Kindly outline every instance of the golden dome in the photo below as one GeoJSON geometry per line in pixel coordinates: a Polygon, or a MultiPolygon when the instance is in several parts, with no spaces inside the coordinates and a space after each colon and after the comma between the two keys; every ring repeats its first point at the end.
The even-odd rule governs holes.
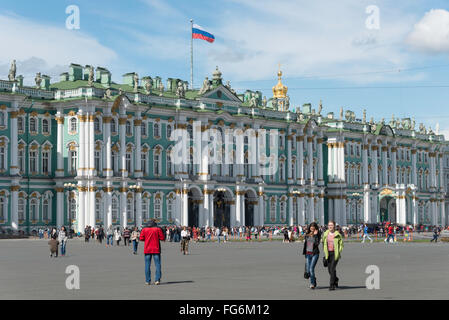
{"type": "Polygon", "coordinates": [[[286,98],[288,89],[288,87],[282,84],[281,78],[282,76],[282,72],[279,68],[278,75],[278,83],[272,88],[273,92],[273,97],[276,98],[286,98]]]}

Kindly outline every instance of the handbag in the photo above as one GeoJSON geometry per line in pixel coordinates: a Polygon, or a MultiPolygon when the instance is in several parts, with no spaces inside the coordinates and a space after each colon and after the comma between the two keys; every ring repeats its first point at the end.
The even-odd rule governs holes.
{"type": "Polygon", "coordinates": [[[323,265],[324,267],[328,267],[328,258],[327,260],[324,256],[323,259],[323,265]]]}

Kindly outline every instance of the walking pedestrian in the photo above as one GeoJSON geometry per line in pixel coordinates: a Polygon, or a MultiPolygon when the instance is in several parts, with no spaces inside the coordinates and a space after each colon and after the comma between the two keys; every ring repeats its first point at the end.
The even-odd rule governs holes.
{"type": "Polygon", "coordinates": [[[106,235],[106,247],[113,246],[113,241],[114,231],[112,225],[111,225],[107,228],[106,235]]]}
{"type": "Polygon", "coordinates": [[[387,228],[388,232],[386,239],[385,238],[384,242],[389,243],[391,240],[394,241],[394,228],[391,223],[387,228]]]}
{"type": "Polygon", "coordinates": [[[339,280],[336,274],[336,267],[338,262],[341,257],[341,253],[343,249],[343,237],[339,232],[335,230],[335,222],[331,220],[328,223],[328,230],[326,230],[323,236],[323,248],[325,255],[325,259],[327,262],[328,271],[330,275],[330,285],[329,290],[335,290],[335,288],[338,288],[338,282],[339,280]]]}
{"type": "Polygon", "coordinates": [[[162,231],[157,225],[154,219],[149,222],[148,226],[142,229],[139,240],[144,242],[145,266],[145,283],[150,286],[151,282],[151,261],[154,257],[155,266],[156,266],[155,284],[158,285],[160,284],[161,276],[161,251],[160,240],[165,241],[165,237],[162,231]]]}
{"type": "Polygon", "coordinates": [[[368,231],[369,233],[369,229],[366,223],[364,226],[363,233],[364,231],[362,243],[364,243],[366,238],[368,238],[370,241],[371,244],[373,241],[369,236],[368,231]]]}
{"type": "Polygon", "coordinates": [[[118,247],[121,239],[121,234],[120,229],[118,226],[114,232],[114,239],[116,242],[116,244],[118,247]]]}
{"type": "Polygon", "coordinates": [[[313,222],[309,225],[305,239],[303,249],[303,255],[305,255],[306,261],[306,268],[307,276],[310,280],[310,289],[315,289],[317,284],[316,282],[315,269],[319,256],[319,246],[321,238],[321,234],[318,227],[317,223],[313,222]]]}
{"type": "Polygon", "coordinates": [[[220,228],[216,228],[215,233],[215,235],[217,238],[218,243],[220,243],[220,228]]]}
{"type": "Polygon", "coordinates": [[[133,243],[133,254],[137,255],[138,244],[140,233],[139,235],[138,229],[139,228],[135,227],[131,235],[131,240],[133,243]]]}
{"type": "Polygon", "coordinates": [[[185,226],[182,230],[181,233],[181,251],[184,255],[187,254],[188,254],[188,247],[190,239],[189,233],[185,226]]]}
{"type": "Polygon", "coordinates": [[[434,242],[437,243],[439,234],[439,230],[438,227],[435,226],[433,230],[433,239],[430,240],[430,242],[436,241],[434,242]]]}
{"type": "Polygon", "coordinates": [[[126,227],[123,233],[124,245],[125,246],[129,246],[130,232],[130,230],[126,227]]]}
{"type": "Polygon", "coordinates": [[[48,244],[50,249],[50,258],[54,256],[54,257],[58,257],[58,248],[59,242],[56,238],[56,235],[53,235],[49,241],[48,240],[48,244]]]}
{"type": "Polygon", "coordinates": [[[61,256],[65,256],[66,250],[67,239],[68,239],[66,230],[65,226],[62,226],[60,231],[59,232],[58,236],[58,240],[61,246],[61,256]]]}

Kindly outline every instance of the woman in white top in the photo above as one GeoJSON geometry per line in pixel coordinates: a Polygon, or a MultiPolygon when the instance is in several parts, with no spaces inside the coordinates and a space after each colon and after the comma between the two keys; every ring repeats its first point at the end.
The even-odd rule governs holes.
{"type": "Polygon", "coordinates": [[[118,226],[114,232],[114,240],[116,241],[117,245],[118,247],[121,239],[121,232],[119,228],[118,226]]]}
{"type": "Polygon", "coordinates": [[[182,251],[184,255],[187,254],[188,254],[188,244],[190,239],[188,231],[187,232],[186,227],[183,227],[182,231],[181,232],[181,253],[182,251]]]}

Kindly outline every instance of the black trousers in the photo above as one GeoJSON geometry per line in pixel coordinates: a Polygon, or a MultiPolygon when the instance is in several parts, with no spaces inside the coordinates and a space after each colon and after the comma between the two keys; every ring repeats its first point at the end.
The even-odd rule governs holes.
{"type": "Polygon", "coordinates": [[[338,278],[336,274],[336,268],[338,261],[335,260],[335,253],[332,251],[329,252],[328,261],[328,271],[330,275],[330,286],[335,286],[338,282],[338,278]]]}

